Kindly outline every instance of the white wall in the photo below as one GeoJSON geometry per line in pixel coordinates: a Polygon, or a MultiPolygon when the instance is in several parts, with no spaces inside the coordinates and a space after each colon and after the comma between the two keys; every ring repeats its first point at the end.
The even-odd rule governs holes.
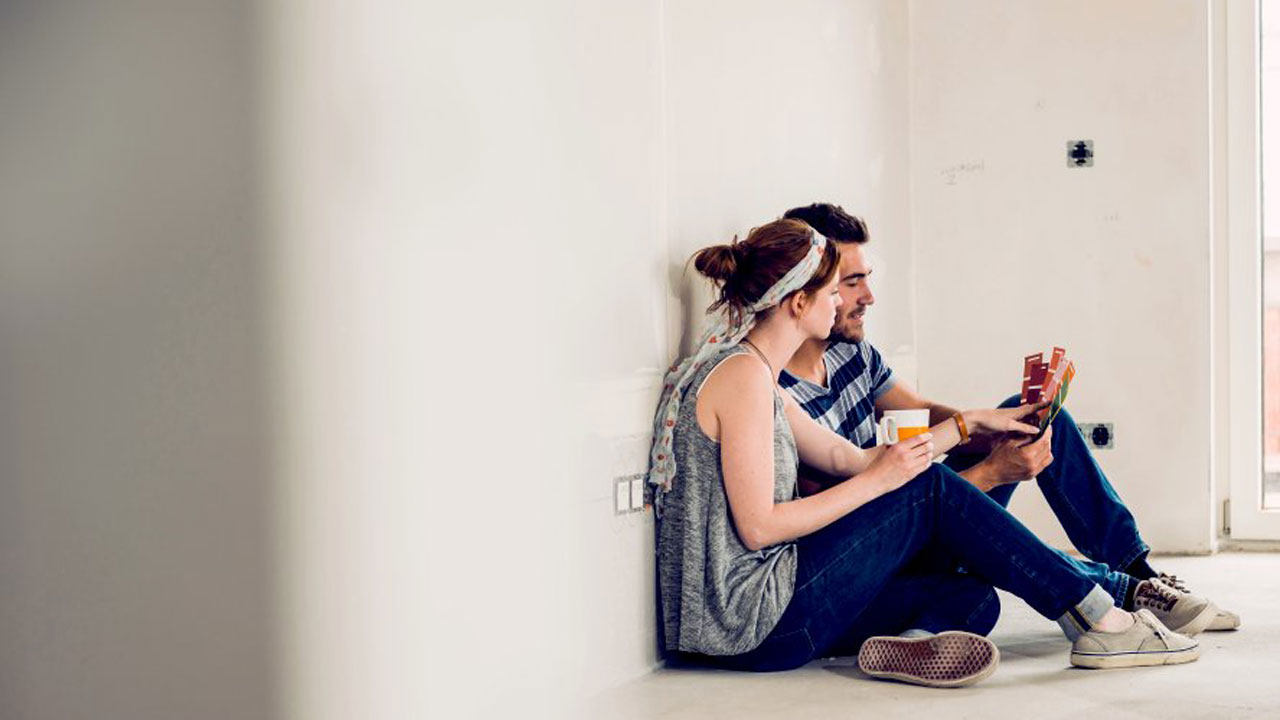
{"type": "MultiPolygon", "coordinates": [[[[670,184],[668,189],[672,262],[682,265],[695,250],[739,235],[793,206],[819,201],[833,201],[868,220],[874,241],[869,247],[880,282],[876,284],[878,307],[869,317],[870,331],[883,351],[912,353],[915,340],[908,269],[911,263],[907,201],[907,123],[906,12],[900,2],[811,2],[787,4],[702,2],[670,4],[667,9],[670,184]]],[[[702,297],[687,297],[686,325],[700,322],[705,303],[702,297]]]]}
{"type": "Polygon", "coordinates": [[[652,6],[506,3],[411,9],[397,2],[346,5],[276,2],[268,24],[266,136],[273,148],[269,201],[276,254],[272,264],[278,426],[282,440],[282,590],[283,718],[564,716],[594,659],[583,654],[587,623],[608,610],[593,603],[579,574],[584,537],[574,378],[584,357],[620,363],[610,339],[639,329],[587,323],[621,300],[602,293],[614,277],[627,289],[640,282],[622,274],[655,237],[657,112],[656,15],[652,6]]]}
{"type": "MultiPolygon", "coordinates": [[[[673,358],[683,321],[706,303],[680,271],[693,249],[729,239],[797,204],[832,199],[866,215],[880,234],[885,267],[907,268],[905,8],[894,2],[773,4],[635,2],[602,8],[565,6],[459,9],[420,15],[389,4],[340,9],[280,1],[272,10],[268,88],[272,231],[280,240],[273,265],[275,329],[285,520],[282,549],[286,712],[296,717],[409,716],[426,707],[555,714],[576,693],[597,690],[649,671],[656,659],[651,515],[613,516],[612,477],[642,471],[659,370],[673,358]],[[459,668],[500,668],[516,662],[519,673],[440,681],[459,668]]],[[[908,284],[881,293],[888,344],[911,349],[908,284]]]]}
{"type": "MultiPolygon", "coordinates": [[[[663,18],[666,187],[664,233],[656,237],[654,258],[667,268],[667,282],[662,284],[671,319],[667,359],[675,356],[682,333],[685,352],[703,320],[710,295],[694,270],[684,271],[689,257],[699,248],[744,236],[750,228],[779,216],[787,208],[816,201],[834,201],[867,218],[878,241],[873,247],[879,272],[903,274],[911,259],[907,237],[906,8],[893,2],[829,2],[816,0],[780,6],[772,3],[706,2],[667,4],[663,18]]],[[[597,583],[603,605],[614,609],[605,621],[614,626],[618,617],[640,620],[622,631],[598,635],[594,655],[611,658],[598,664],[600,684],[612,684],[649,669],[655,661],[652,516],[610,519],[609,469],[619,463],[626,472],[644,471],[644,457],[624,450],[586,469],[586,481],[596,487],[586,511],[595,536],[612,540],[596,544],[588,568],[611,580],[597,583]],[[621,571],[611,563],[633,563],[638,556],[644,560],[621,571]]],[[[619,396],[605,393],[602,402],[614,414],[617,435],[595,439],[617,448],[618,435],[647,438],[660,376],[633,356],[628,363],[602,369],[602,388],[619,388],[619,396]]],[[[905,277],[898,284],[884,283],[874,324],[887,351],[911,352],[914,340],[909,285],[905,277]]],[[[644,302],[654,291],[642,289],[629,297],[644,302]]]]}
{"type": "MultiPolygon", "coordinates": [[[[911,4],[912,219],[917,252],[921,384],[927,393],[966,406],[989,403],[1017,391],[1023,355],[1058,344],[1067,347],[1079,370],[1069,406],[1078,420],[1115,422],[1117,448],[1096,457],[1136,515],[1145,538],[1160,551],[1207,551],[1212,543],[1209,439],[1209,32],[1207,4],[1195,0],[1113,3],[1102,0],[1014,3],[998,0],[952,3],[918,0],[911,4]],[[1078,137],[1095,141],[1096,165],[1086,169],[1066,168],[1065,141],[1078,137]]],[[[1015,495],[1014,506],[1043,537],[1067,543],[1033,488],[1015,495]]]]}
{"type": "Polygon", "coordinates": [[[267,431],[252,116],[252,18],[247,4],[232,2],[17,2],[0,5],[0,337],[0,716],[12,720],[269,718],[275,686],[270,478],[267,431]]]}

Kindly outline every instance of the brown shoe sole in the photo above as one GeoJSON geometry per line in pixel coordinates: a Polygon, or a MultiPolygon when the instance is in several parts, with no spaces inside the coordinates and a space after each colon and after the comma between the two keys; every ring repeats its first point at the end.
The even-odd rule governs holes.
{"type": "Polygon", "coordinates": [[[861,647],[858,657],[859,668],[865,673],[873,677],[939,688],[967,686],[992,675],[999,662],[999,651],[988,638],[962,631],[946,631],[930,637],[910,638],[883,636],[868,638],[861,647]]]}

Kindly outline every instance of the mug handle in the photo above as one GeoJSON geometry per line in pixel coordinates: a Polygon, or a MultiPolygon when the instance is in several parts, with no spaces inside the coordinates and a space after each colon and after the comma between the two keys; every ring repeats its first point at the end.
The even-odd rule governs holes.
{"type": "Polygon", "coordinates": [[[881,418],[880,427],[886,445],[891,445],[898,442],[898,428],[896,420],[891,416],[886,415],[881,418]]]}

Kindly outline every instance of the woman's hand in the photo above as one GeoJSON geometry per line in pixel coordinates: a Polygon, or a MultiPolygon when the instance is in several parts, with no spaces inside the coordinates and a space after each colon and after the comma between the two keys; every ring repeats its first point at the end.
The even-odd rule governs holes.
{"type": "Polygon", "coordinates": [[[934,448],[932,441],[932,433],[923,433],[884,448],[868,468],[866,472],[876,475],[884,484],[884,491],[889,492],[902,486],[928,468],[932,460],[934,448]]]}
{"type": "Polygon", "coordinates": [[[971,433],[976,434],[1004,433],[1015,432],[1031,435],[1038,434],[1039,428],[1021,421],[1025,419],[1034,419],[1029,417],[1049,406],[1050,402],[1027,404],[1012,408],[985,409],[964,411],[962,414],[971,433]]]}

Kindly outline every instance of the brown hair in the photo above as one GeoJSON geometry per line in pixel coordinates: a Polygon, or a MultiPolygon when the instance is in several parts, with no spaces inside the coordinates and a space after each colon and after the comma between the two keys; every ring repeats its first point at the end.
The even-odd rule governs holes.
{"type": "MultiPolygon", "coordinates": [[[[802,260],[810,248],[813,229],[800,220],[780,219],[751,230],[745,240],[705,248],[694,255],[695,268],[719,286],[719,297],[707,310],[712,312],[722,307],[726,308],[732,327],[739,328],[745,310],[757,301],[792,268],[802,260]]],[[[811,279],[798,291],[810,295],[830,282],[837,272],[839,259],[838,251],[830,241],[824,246],[822,258],[811,279]]]]}

